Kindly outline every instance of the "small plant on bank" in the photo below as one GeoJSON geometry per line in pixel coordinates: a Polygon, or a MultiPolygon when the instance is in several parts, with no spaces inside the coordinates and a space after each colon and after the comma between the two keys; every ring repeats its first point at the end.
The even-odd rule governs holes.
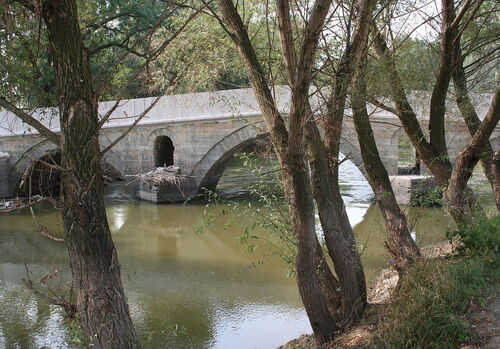
{"type": "Polygon", "coordinates": [[[430,190],[423,188],[417,188],[411,192],[409,205],[415,207],[442,207],[443,205],[442,192],[442,188],[437,187],[430,190]]]}

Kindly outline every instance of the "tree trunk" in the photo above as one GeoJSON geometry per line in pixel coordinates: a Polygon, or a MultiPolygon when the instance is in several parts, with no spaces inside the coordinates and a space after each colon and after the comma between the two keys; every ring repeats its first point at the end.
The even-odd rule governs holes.
{"type": "Polygon", "coordinates": [[[440,49],[440,60],[436,75],[436,80],[434,84],[430,102],[429,123],[429,130],[430,142],[438,156],[447,158],[448,154],[446,145],[445,130],[445,124],[446,98],[454,66],[454,46],[457,35],[457,28],[452,24],[455,18],[455,9],[453,0],[441,0],[441,4],[442,10],[441,14],[440,49]]]}
{"type": "Polygon", "coordinates": [[[317,39],[324,19],[318,20],[322,17],[313,15],[322,12],[326,17],[328,1],[316,2],[309,22],[305,29],[305,34],[302,39],[299,55],[295,51],[290,13],[290,3],[285,0],[278,0],[277,5],[277,10],[283,56],[290,85],[292,89],[292,102],[290,110],[290,131],[289,148],[301,141],[298,135],[302,134],[304,124],[306,130],[305,135],[307,140],[313,179],[312,184],[327,247],[339,279],[343,294],[343,300],[342,307],[335,312],[334,317],[339,319],[341,324],[347,325],[360,316],[364,311],[366,303],[366,287],[363,269],[357,250],[353,232],[346,215],[341,216],[336,213],[341,213],[344,206],[339,192],[339,200],[333,200],[334,194],[330,180],[331,174],[326,157],[325,149],[315,123],[310,121],[313,116],[308,98],[311,70],[317,39]],[[343,225],[338,225],[341,220],[348,223],[343,225]]]}
{"type": "Polygon", "coordinates": [[[129,312],[120,276],[120,266],[107,221],[103,198],[103,186],[101,174],[97,126],[98,122],[97,99],[93,90],[89,63],[81,37],[77,15],[76,2],[72,0],[47,0],[42,3],[42,17],[47,27],[50,47],[53,59],[59,98],[59,106],[61,129],[61,146],[63,174],[62,212],[65,237],[76,294],[79,318],[91,348],[138,348],[138,343],[129,312]]]}
{"type": "Polygon", "coordinates": [[[344,296],[339,319],[345,327],[362,315],[367,304],[366,285],[364,273],[351,225],[342,225],[338,215],[344,205],[341,201],[342,208],[336,207],[340,202],[334,198],[334,190],[324,146],[315,123],[311,119],[306,126],[306,134],[309,162],[311,169],[313,191],[328,252],[334,263],[334,267],[340,282],[344,296]]]}
{"type": "MultiPolygon", "coordinates": [[[[218,0],[225,24],[228,28],[231,37],[238,47],[260,108],[283,171],[282,179],[289,204],[294,229],[297,235],[298,245],[298,251],[296,259],[297,280],[300,294],[316,338],[318,342],[324,343],[333,338],[338,327],[333,318],[329,308],[330,304],[322,289],[334,284],[333,280],[328,273],[324,273],[325,265],[320,257],[322,252],[318,243],[316,233],[313,202],[308,171],[304,161],[303,142],[300,126],[300,111],[296,111],[294,115],[290,117],[290,136],[287,130],[283,119],[277,108],[243,22],[231,0],[218,0]]],[[[301,85],[301,95],[294,94],[292,104],[299,105],[308,91],[308,85],[301,85]]],[[[302,73],[306,81],[311,72],[303,68],[302,73]]],[[[307,49],[307,55],[313,56],[315,45],[307,49]]],[[[325,11],[325,16],[328,9],[314,5],[315,11],[325,11]]],[[[333,289],[332,294],[337,292],[333,289]]]]}
{"type": "MultiPolygon", "coordinates": [[[[481,122],[469,97],[467,86],[467,81],[465,71],[463,66],[464,58],[461,49],[459,40],[457,40],[455,51],[455,61],[456,65],[453,74],[453,79],[455,90],[455,95],[456,101],[463,118],[464,118],[470,134],[473,137],[481,122]]],[[[500,179],[495,174],[493,167],[493,159],[494,153],[490,142],[487,141],[481,155],[481,163],[485,174],[491,186],[498,212],[500,210],[500,179]]]]}
{"type": "Polygon", "coordinates": [[[421,159],[431,171],[440,186],[446,187],[451,174],[452,166],[447,156],[440,156],[440,153],[427,140],[419,123],[417,116],[409,102],[395,63],[394,53],[388,48],[386,40],[378,30],[377,26],[373,23],[373,45],[379,57],[383,58],[386,66],[385,68],[389,79],[389,92],[394,103],[401,123],[412,144],[417,151],[421,159]]]}
{"type": "Polygon", "coordinates": [[[369,179],[370,184],[376,196],[377,204],[383,215],[388,237],[386,244],[388,250],[395,260],[397,269],[401,270],[406,264],[411,263],[414,259],[420,255],[419,249],[411,237],[408,227],[408,223],[404,214],[397,203],[387,171],[381,160],[378,150],[366,107],[366,84],[362,66],[357,71],[351,96],[351,101],[353,113],[353,118],[363,160],[369,179]]]}
{"type": "Polygon", "coordinates": [[[444,197],[449,207],[450,212],[460,228],[472,222],[475,215],[482,212],[475,201],[472,191],[467,187],[467,183],[472,173],[473,169],[479,160],[481,155],[482,149],[494,130],[500,119],[500,86],[497,86],[496,92],[486,116],[479,126],[472,139],[461,153],[456,158],[452,174],[447,188],[444,192],[444,197]]]}
{"type": "Polygon", "coordinates": [[[346,48],[335,74],[331,96],[327,103],[327,116],[324,125],[325,132],[324,143],[321,143],[321,138],[315,124],[311,122],[306,123],[306,134],[315,195],[326,243],[330,256],[334,261],[339,280],[345,290],[344,299],[344,320],[347,325],[362,314],[366,304],[366,282],[359,254],[357,250],[355,238],[340,191],[339,180],[339,166],[340,144],[347,93],[354,70],[360,62],[361,58],[366,46],[372,12],[376,2],[372,0],[364,0],[358,4],[359,10],[356,15],[357,21],[352,41],[347,43],[346,48]]]}
{"type": "MultiPolygon", "coordinates": [[[[500,183],[500,151],[496,151],[492,158],[492,172],[496,183],[500,183]]],[[[496,191],[495,192],[495,200],[497,203],[500,202],[500,190],[496,191]]]]}
{"type": "Polygon", "coordinates": [[[318,251],[319,245],[317,242],[312,193],[310,189],[310,180],[306,165],[300,152],[290,156],[290,162],[287,164],[292,178],[292,190],[290,194],[290,205],[295,231],[297,232],[298,246],[296,261],[297,281],[300,294],[317,341],[324,344],[334,338],[335,332],[339,329],[330,311],[329,304],[322,290],[321,280],[319,274],[318,255],[320,251],[318,251]]]}

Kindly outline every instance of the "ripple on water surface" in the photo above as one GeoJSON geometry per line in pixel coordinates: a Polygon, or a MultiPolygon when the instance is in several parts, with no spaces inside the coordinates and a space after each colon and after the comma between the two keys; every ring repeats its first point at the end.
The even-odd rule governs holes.
{"type": "MultiPolygon", "coordinates": [[[[220,216],[199,235],[192,233],[205,212],[216,214],[223,206],[206,208],[203,202],[193,202],[187,205],[157,205],[137,201],[130,193],[130,187],[119,184],[107,189],[106,196],[108,218],[122,267],[122,277],[133,318],[145,348],[215,348],[264,349],[273,348],[311,329],[302,308],[294,279],[285,277],[287,269],[279,259],[271,256],[263,237],[257,250],[250,255],[237,239],[251,222],[236,216],[230,225],[225,225],[227,216],[220,216]],[[256,263],[263,257],[263,264],[256,263]]],[[[35,298],[22,287],[21,280],[26,277],[24,263],[33,271],[32,279],[36,280],[50,271],[67,268],[67,254],[63,245],[46,239],[36,232],[29,211],[1,217],[0,233],[0,348],[81,348],[75,328],[64,321],[60,310],[35,298]]],[[[371,278],[380,267],[386,264],[388,257],[383,247],[383,222],[378,208],[371,204],[374,195],[359,171],[347,161],[341,172],[341,184],[348,211],[356,233],[367,275],[371,278]]],[[[412,227],[419,243],[430,243],[443,238],[442,232],[450,225],[450,218],[440,209],[422,209],[414,212],[421,218],[412,227]]],[[[249,176],[236,163],[222,177],[219,189],[223,195],[232,197],[248,193],[249,176]]],[[[57,213],[45,207],[38,210],[40,220],[56,233],[61,231],[61,220],[57,213]]],[[[68,288],[68,274],[61,280],[52,280],[63,289],[68,288]]]]}

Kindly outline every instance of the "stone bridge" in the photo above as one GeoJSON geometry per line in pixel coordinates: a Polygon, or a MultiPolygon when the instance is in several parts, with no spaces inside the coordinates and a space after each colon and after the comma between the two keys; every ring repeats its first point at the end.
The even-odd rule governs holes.
{"type": "MultiPolygon", "coordinates": [[[[223,173],[225,164],[234,155],[259,138],[266,135],[260,112],[252,91],[247,89],[167,96],[161,98],[157,104],[138,125],[131,130],[116,146],[105,155],[105,160],[124,175],[136,174],[149,171],[158,166],[173,165],[180,167],[182,175],[187,176],[181,188],[176,188],[167,200],[177,200],[197,194],[203,188],[214,189],[223,173]]],[[[20,175],[30,162],[56,146],[44,140],[33,130],[10,113],[0,111],[0,197],[12,196],[20,175]]],[[[371,107],[371,119],[373,129],[381,157],[390,175],[397,175],[403,141],[406,137],[397,117],[385,111],[371,107]]],[[[100,132],[100,145],[104,148],[123,133],[152,102],[153,98],[122,100],[100,132]]],[[[470,138],[460,115],[453,109],[448,113],[447,134],[450,157],[454,157],[470,138]]],[[[340,150],[365,174],[364,168],[352,119],[347,112],[343,128],[340,150]]],[[[35,110],[32,114],[54,131],[60,131],[56,109],[35,110]]],[[[286,114],[290,95],[289,89],[281,87],[276,90],[276,98],[280,110],[286,114]]],[[[428,104],[428,96],[415,94],[413,100],[415,109],[425,122],[426,109],[419,106],[428,104]],[[419,103],[419,98],[423,99],[425,103],[419,103]]],[[[477,111],[483,118],[492,96],[482,95],[477,97],[477,111]]],[[[154,201],[162,201],[158,194],[142,188],[139,196],[154,201]]],[[[495,150],[500,148],[500,130],[498,126],[491,139],[495,150]]],[[[101,102],[98,109],[103,116],[115,102],[101,102]]]]}

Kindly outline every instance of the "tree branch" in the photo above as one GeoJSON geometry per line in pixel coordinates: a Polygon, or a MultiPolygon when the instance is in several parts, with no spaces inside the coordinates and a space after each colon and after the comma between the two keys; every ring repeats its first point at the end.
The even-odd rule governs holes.
{"type": "Polygon", "coordinates": [[[19,205],[11,208],[0,209],[0,214],[6,214],[19,211],[26,208],[31,208],[31,207],[43,202],[52,202],[52,199],[47,197],[43,197],[39,199],[38,200],[29,202],[26,204],[19,205]]]}
{"type": "Polygon", "coordinates": [[[367,97],[367,101],[371,104],[372,104],[379,108],[394,114],[394,115],[398,115],[398,110],[387,105],[377,100],[376,98],[372,97],[367,97]]]}
{"type": "Polygon", "coordinates": [[[148,114],[151,109],[155,106],[162,96],[157,96],[153,101],[148,107],[148,108],[141,113],[136,119],[133,124],[129,126],[130,127],[118,137],[110,144],[103,150],[102,150],[100,154],[101,158],[104,155],[111,149],[127,135],[144,117],[148,114]]]}
{"type": "Polygon", "coordinates": [[[8,101],[5,97],[0,96],[0,105],[6,109],[11,112],[24,122],[32,127],[36,130],[43,136],[56,145],[59,146],[60,142],[60,136],[56,134],[30,115],[22,110],[18,108],[13,104],[8,101]]]}

